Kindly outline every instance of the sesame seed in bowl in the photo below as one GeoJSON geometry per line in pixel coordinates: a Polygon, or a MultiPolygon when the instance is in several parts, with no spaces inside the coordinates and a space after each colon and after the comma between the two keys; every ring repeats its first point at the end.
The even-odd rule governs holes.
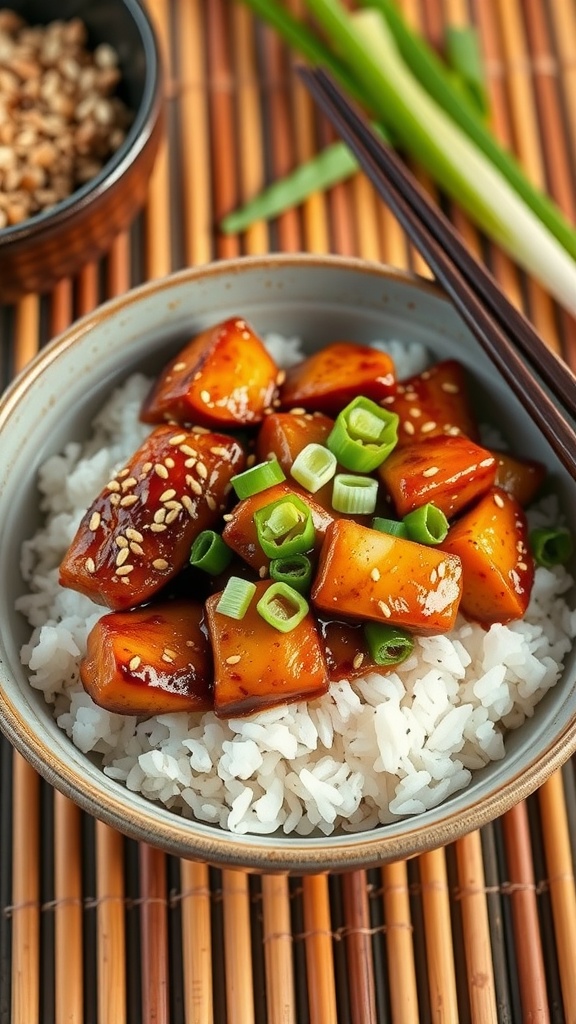
{"type": "Polygon", "coordinates": [[[106,5],[80,0],[71,5],[69,18],[62,18],[62,6],[53,0],[12,0],[10,8],[0,8],[0,302],[11,302],[27,291],[47,291],[60,278],[76,272],[80,264],[105,254],[115,236],[129,225],[145,201],[147,184],[162,133],[162,106],[160,60],[153,27],[139,0],[107,0],[106,5]]]}

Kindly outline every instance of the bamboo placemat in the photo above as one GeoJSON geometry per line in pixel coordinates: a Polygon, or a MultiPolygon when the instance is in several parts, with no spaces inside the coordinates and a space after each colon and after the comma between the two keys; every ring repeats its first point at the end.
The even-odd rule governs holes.
{"type": "MultiPolygon", "coordinates": [[[[378,870],[340,876],[258,877],[178,860],[128,840],[87,816],[45,784],[2,739],[0,789],[0,1021],[15,1024],[153,1024],[264,1024],[332,1024],[576,1021],[576,898],[573,869],[576,840],[576,781],[572,762],[531,798],[498,821],[444,849],[378,870]]],[[[74,281],[62,281],[49,297],[28,296],[15,307],[0,309],[0,369],[4,385],[51,336],[108,296],[182,266],[228,256],[278,249],[354,254],[428,272],[363,176],[316,197],[269,227],[259,223],[240,238],[220,236],[215,228],[221,215],[330,139],[329,129],[317,117],[282,45],[233,0],[149,0],[166,56],[168,139],[157,163],[144,215],[129,235],[120,237],[102,266],[87,266],[74,281]]],[[[495,130],[520,156],[530,177],[545,184],[573,220],[576,203],[576,7],[569,0],[401,0],[406,17],[437,42],[446,23],[477,23],[488,69],[495,130]]],[[[533,282],[524,280],[501,253],[488,250],[488,260],[514,302],[522,303],[546,340],[576,366],[576,327],[533,282]]],[[[474,251],[482,245],[477,233],[456,209],[452,216],[474,251]]]]}

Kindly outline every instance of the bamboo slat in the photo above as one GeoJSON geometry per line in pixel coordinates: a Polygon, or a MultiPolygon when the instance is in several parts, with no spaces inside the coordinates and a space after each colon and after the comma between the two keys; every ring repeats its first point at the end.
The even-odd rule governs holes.
{"type": "Polygon", "coordinates": [[[390,984],[392,1019],[393,1024],[417,1024],[420,1018],[419,1013],[413,942],[414,929],[411,916],[406,863],[399,862],[382,868],[382,880],[385,917],[387,957],[390,984]]]}
{"type": "Polygon", "coordinates": [[[252,968],[250,916],[250,897],[247,873],[239,871],[227,870],[222,872],[222,882],[224,925],[224,944],[227,1020],[232,1024],[253,1024],[255,1019],[252,968]]]}
{"type": "Polygon", "coordinates": [[[325,875],[313,875],[303,879],[304,919],[304,938],[306,949],[306,961],[310,1024],[337,1024],[336,992],[332,948],[332,932],[328,880],[325,875]]]}
{"type": "Polygon", "coordinates": [[[178,0],[176,21],[178,25],[176,62],[180,84],[179,102],[180,150],[180,163],[183,186],[182,195],[182,212],[185,260],[188,265],[203,264],[211,259],[212,228],[207,85],[204,56],[204,28],[205,6],[202,0],[178,0]]]}
{"type": "Polygon", "coordinates": [[[15,753],[13,762],[12,881],[12,994],[11,1017],[13,1024],[36,1024],[40,1019],[40,956],[39,937],[40,933],[39,880],[39,778],[27,762],[19,755],[15,753]]]}
{"type": "Polygon", "coordinates": [[[432,1020],[441,1024],[458,1019],[458,1011],[454,959],[445,855],[441,849],[422,855],[419,859],[428,971],[432,1020]]]}
{"type": "Polygon", "coordinates": [[[292,950],[293,938],[291,928],[290,903],[288,880],[283,876],[263,875],[262,880],[264,947],[266,974],[266,987],[269,1024],[297,1024],[297,1014],[295,996],[295,983],[292,950]]]}
{"type": "Polygon", "coordinates": [[[561,775],[558,771],[544,785],[539,792],[539,800],[546,859],[554,918],[558,959],[566,1021],[576,1021],[576,898],[573,865],[565,798],[561,775]]]}
{"type": "Polygon", "coordinates": [[[517,949],[517,966],[524,1019],[544,1024],[549,1020],[546,991],[546,984],[536,901],[536,893],[531,853],[526,806],[521,804],[503,816],[503,826],[510,883],[510,896],[517,949]]]}

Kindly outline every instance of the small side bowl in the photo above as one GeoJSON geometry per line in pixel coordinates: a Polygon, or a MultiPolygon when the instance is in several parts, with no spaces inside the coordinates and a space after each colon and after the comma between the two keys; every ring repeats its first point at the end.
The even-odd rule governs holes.
{"type": "Polygon", "coordinates": [[[10,0],[9,6],[32,24],[45,24],[55,19],[81,18],[87,26],[90,48],[109,42],[118,52],[122,74],[120,96],[134,113],[134,119],[122,144],[96,176],[53,207],[17,224],[0,230],[0,302],[13,302],[26,292],[45,292],[60,278],[77,272],[79,266],[104,254],[118,233],[127,228],[144,204],[149,179],[162,134],[162,79],[158,47],[152,24],[139,0],[63,0],[10,0]]]}
{"type": "Polygon", "coordinates": [[[106,304],[55,340],[28,366],[0,401],[0,523],[0,724],[11,741],[49,782],[96,816],[125,833],[177,855],[257,870],[302,872],[356,868],[404,858],[450,842],[499,815],[533,791],[576,750],[576,651],[570,651],[562,677],[540,702],[532,718],[507,736],[505,757],[476,772],[469,786],[430,811],[361,833],[316,837],[235,835],[206,824],[184,819],[108,778],[94,761],[80,752],[57,725],[41,694],[31,687],[18,652],[29,637],[29,626],[15,610],[15,599],[26,590],[19,569],[22,540],[33,535],[40,522],[36,484],[38,467],[71,440],[88,436],[92,419],[113,388],[135,370],[157,371],[188,337],[218,320],[242,314],[259,331],[301,336],[308,351],[335,339],[373,340],[380,337],[422,341],[436,358],[457,357],[472,371],[480,409],[489,409],[515,451],[545,461],[573,531],[576,527],[576,485],[567,475],[517,399],[504,384],[441,292],[429,283],[393,269],[350,259],[296,255],[280,255],[223,262],[186,271],[144,286],[106,304]]]}

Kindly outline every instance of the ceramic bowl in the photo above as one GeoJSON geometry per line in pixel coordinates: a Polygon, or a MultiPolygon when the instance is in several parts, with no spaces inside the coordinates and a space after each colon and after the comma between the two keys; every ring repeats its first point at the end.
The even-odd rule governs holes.
{"type": "Polygon", "coordinates": [[[225,262],[185,271],[144,286],[102,306],[44,349],[9,389],[0,406],[0,523],[0,716],[5,734],[49,782],[79,803],[86,810],[129,835],[180,856],[254,869],[302,872],[367,866],[403,858],[452,841],[500,814],[537,788],[576,748],[576,663],[573,649],[560,682],[543,698],[532,718],[507,737],[506,756],[474,774],[470,785],[431,811],[362,833],[325,837],[239,836],[181,817],[113,782],[59,730],[41,694],[31,688],[18,654],[30,628],[14,608],[15,598],[25,590],[18,566],[22,541],[34,533],[39,523],[36,471],[49,454],[60,451],[69,439],[86,437],[92,417],[115,385],[135,369],[155,370],[192,334],[225,317],[241,313],[260,331],[302,336],[309,349],[340,337],[366,341],[379,337],[422,341],[436,358],[455,356],[473,370],[477,399],[482,409],[490,408],[514,450],[539,458],[550,467],[554,484],[574,528],[576,524],[576,489],[515,397],[502,382],[449,303],[433,285],[390,268],[332,257],[282,255],[225,262]]]}
{"type": "Polygon", "coordinates": [[[115,48],[119,56],[122,77],[119,94],[135,116],[124,141],[96,176],[53,207],[17,224],[0,230],[0,302],[14,302],[23,292],[45,292],[60,278],[77,272],[79,266],[102,255],[109,249],[114,237],[131,223],[145,201],[148,181],[162,134],[162,80],[158,48],[152,24],[140,0],[30,0],[10,0],[9,6],[32,24],[44,24],[56,19],[81,18],[87,26],[90,48],[106,42],[115,48]]]}

